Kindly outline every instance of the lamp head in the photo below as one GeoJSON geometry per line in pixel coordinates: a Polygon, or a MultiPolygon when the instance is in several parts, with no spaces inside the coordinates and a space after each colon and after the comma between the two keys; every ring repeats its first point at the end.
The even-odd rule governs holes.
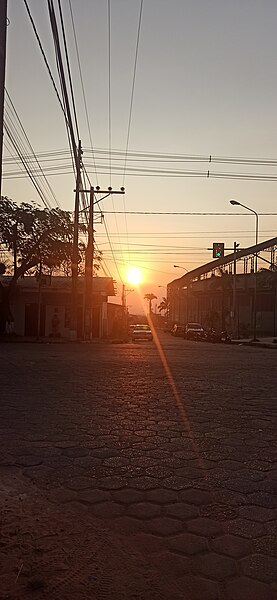
{"type": "Polygon", "coordinates": [[[233,199],[231,199],[230,202],[230,204],[235,205],[240,205],[240,202],[237,201],[233,199]]]}

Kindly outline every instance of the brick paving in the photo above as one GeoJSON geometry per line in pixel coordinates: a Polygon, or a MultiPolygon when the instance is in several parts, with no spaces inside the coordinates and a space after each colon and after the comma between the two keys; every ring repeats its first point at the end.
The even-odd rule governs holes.
{"type": "Polygon", "coordinates": [[[202,344],[172,338],[162,334],[161,341],[167,365],[166,370],[154,344],[4,344],[0,346],[1,368],[0,438],[1,442],[0,475],[1,529],[0,558],[2,569],[0,599],[23,600],[28,598],[120,600],[274,600],[277,596],[277,557],[276,374],[276,352],[270,349],[202,344]]]}

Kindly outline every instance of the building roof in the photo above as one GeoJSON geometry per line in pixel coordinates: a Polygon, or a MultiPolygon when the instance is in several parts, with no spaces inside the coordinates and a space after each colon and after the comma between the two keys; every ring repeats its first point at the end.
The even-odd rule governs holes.
{"type": "MultiPolygon", "coordinates": [[[[43,289],[47,288],[52,290],[67,291],[71,291],[72,283],[72,277],[43,275],[42,278],[42,285],[43,289]]],[[[110,277],[93,277],[93,293],[102,293],[108,296],[114,296],[116,295],[114,283],[113,279],[110,277]]],[[[17,282],[17,286],[22,289],[29,290],[38,288],[38,279],[34,276],[24,276],[23,278],[19,278],[17,282]]],[[[83,292],[85,279],[83,275],[78,278],[78,292],[83,292]]],[[[11,278],[8,276],[2,276],[1,280],[3,284],[8,284],[11,278]]]]}
{"type": "Polygon", "coordinates": [[[276,246],[277,244],[277,237],[275,237],[260,243],[241,250],[237,250],[235,255],[232,253],[226,256],[216,259],[198,267],[186,273],[182,276],[172,281],[168,285],[168,287],[181,287],[187,284],[191,281],[222,266],[234,261],[234,258],[239,259],[249,255],[257,254],[265,249],[276,246]]]}

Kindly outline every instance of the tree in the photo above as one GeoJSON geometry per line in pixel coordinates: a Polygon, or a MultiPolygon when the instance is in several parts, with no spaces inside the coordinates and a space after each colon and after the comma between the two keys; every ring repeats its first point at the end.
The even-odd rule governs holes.
{"type": "Polygon", "coordinates": [[[158,307],[159,312],[162,313],[160,312],[164,311],[166,315],[167,314],[169,307],[169,302],[167,298],[163,297],[161,302],[158,307]]]}
{"type": "MultiPolygon", "coordinates": [[[[66,272],[68,267],[71,263],[73,244],[73,236],[74,226],[71,213],[58,208],[51,209],[38,207],[35,203],[23,203],[19,205],[5,197],[1,197],[0,204],[0,242],[13,257],[13,267],[8,272],[11,276],[7,284],[0,283],[0,334],[4,331],[6,321],[12,318],[10,307],[10,299],[19,278],[27,274],[43,273],[66,272]]],[[[85,251],[84,241],[79,243],[79,265],[81,268],[84,261],[85,251]]],[[[80,225],[80,232],[86,233],[86,225],[80,225]]],[[[100,255],[98,252],[95,267],[99,266],[100,255]]]]}
{"type": "Polygon", "coordinates": [[[151,317],[152,311],[152,301],[155,299],[157,299],[157,295],[156,297],[153,293],[148,293],[147,295],[146,293],[144,297],[147,301],[148,299],[149,305],[149,313],[151,317]]]}

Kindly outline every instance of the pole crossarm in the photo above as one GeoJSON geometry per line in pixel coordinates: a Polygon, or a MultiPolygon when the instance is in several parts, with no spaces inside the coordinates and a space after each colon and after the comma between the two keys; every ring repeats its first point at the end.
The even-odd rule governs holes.
{"type": "MultiPolygon", "coordinates": [[[[94,194],[99,193],[103,193],[108,195],[117,194],[125,194],[125,189],[123,188],[120,190],[105,190],[99,189],[98,191],[95,187],[94,189],[94,194]]],[[[84,189],[78,191],[85,193],[90,193],[90,190],[84,189]]]]}
{"type": "Polygon", "coordinates": [[[180,278],[174,280],[168,285],[172,285],[178,287],[200,276],[218,268],[221,266],[231,263],[236,259],[237,260],[246,256],[258,254],[260,252],[277,244],[277,237],[275,237],[255,245],[236,251],[234,256],[234,252],[228,255],[212,261],[194,269],[185,274],[180,278]]]}

